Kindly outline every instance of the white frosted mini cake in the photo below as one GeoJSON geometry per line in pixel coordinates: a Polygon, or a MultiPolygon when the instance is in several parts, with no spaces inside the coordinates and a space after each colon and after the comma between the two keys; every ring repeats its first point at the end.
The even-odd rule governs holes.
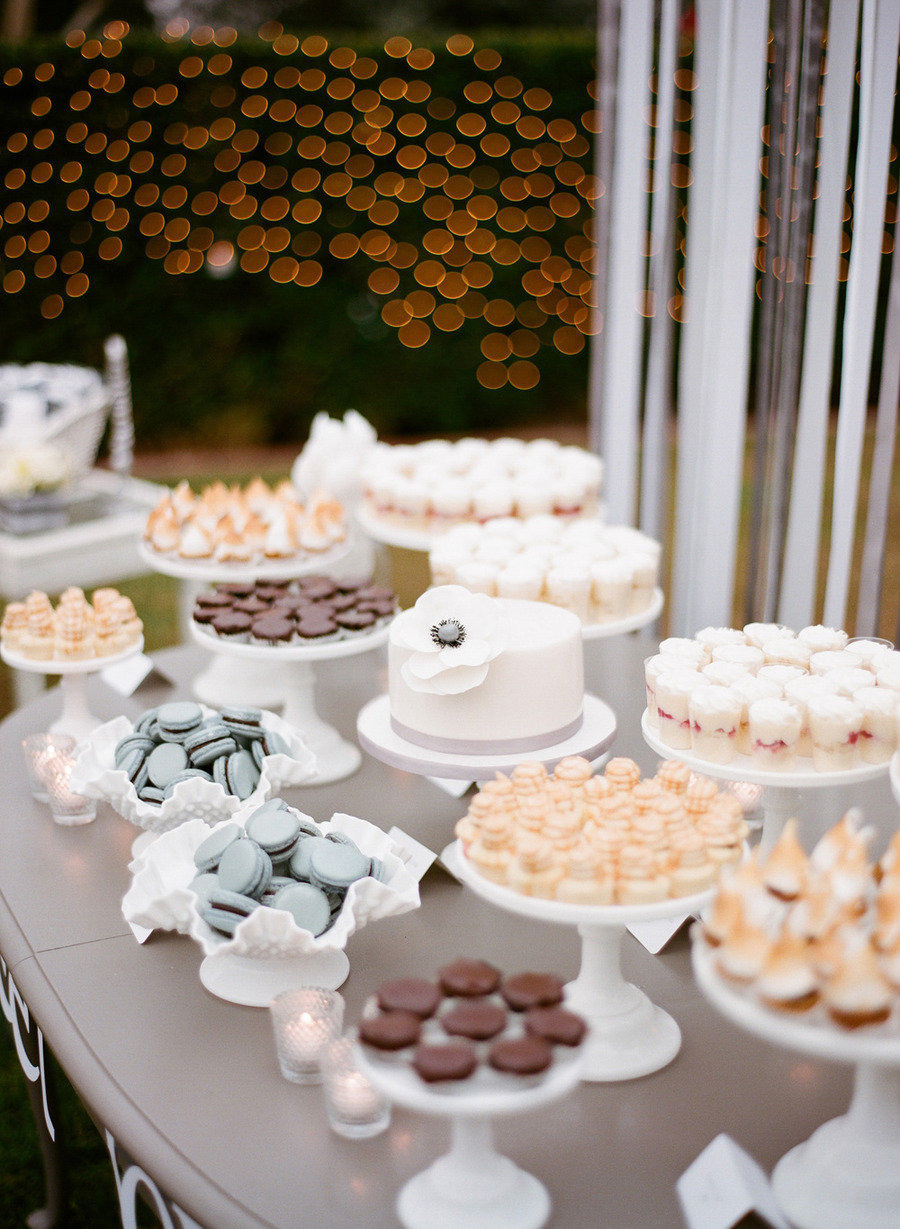
{"type": "Polygon", "coordinates": [[[452,584],[426,591],[413,608],[398,615],[391,627],[389,646],[389,693],[392,728],[406,740],[429,749],[463,754],[502,754],[532,750],[554,745],[573,735],[581,725],[584,688],[581,624],[573,613],[544,603],[494,598],[452,584]]]}

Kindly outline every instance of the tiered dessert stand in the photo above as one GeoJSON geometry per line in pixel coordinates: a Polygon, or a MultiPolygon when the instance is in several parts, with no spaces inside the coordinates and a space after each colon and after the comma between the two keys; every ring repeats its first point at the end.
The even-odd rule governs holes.
{"type": "Polygon", "coordinates": [[[359,768],[362,754],[355,745],[343,739],[336,729],[324,721],[316,711],[314,663],[352,657],[375,649],[386,643],[389,632],[389,621],[369,633],[352,634],[345,639],[317,643],[268,646],[231,642],[208,632],[192,621],[190,629],[193,639],[207,651],[236,662],[257,664],[270,669],[277,677],[284,720],[303,732],[305,741],[316,757],[316,772],[308,784],[323,784],[346,778],[359,768]]]}
{"type": "MultiPolygon", "coordinates": [[[[510,773],[523,758],[521,752],[487,755],[467,755],[426,749],[401,737],[391,726],[389,696],[385,693],[366,704],[357,717],[357,732],[361,747],[376,758],[389,765],[417,775],[466,781],[490,780],[497,772],[510,773]]],[[[602,755],[614,740],[617,726],[615,714],[607,704],[593,695],[585,694],[583,708],[584,718],[581,728],[565,741],[527,753],[526,759],[540,762],[549,768],[568,756],[579,755],[593,761],[602,755]]]]}
{"type": "Polygon", "coordinates": [[[900,1213],[900,1030],[897,1020],[855,1031],[840,1030],[827,1020],[777,1014],[722,982],[714,970],[711,953],[699,939],[693,947],[693,966],[700,988],[717,1009],[736,1024],[774,1044],[828,1060],[854,1064],[854,1089],[847,1114],[820,1126],[808,1140],[789,1151],[775,1166],[772,1181],[775,1198],[792,1225],[807,1229],[895,1229],[900,1213]]]}
{"type": "Polygon", "coordinates": [[[98,673],[141,652],[144,646],[142,636],[131,645],[118,653],[102,657],[77,660],[37,660],[23,656],[0,646],[0,656],[6,664],[17,670],[50,676],[60,675],[60,692],[62,700],[62,711],[50,727],[50,733],[69,734],[81,743],[104,721],[91,713],[88,706],[86,688],[87,676],[98,673]]]}
{"type": "Polygon", "coordinates": [[[620,962],[621,944],[628,925],[695,914],[710,902],[715,889],[645,905],[580,905],[526,896],[482,876],[466,858],[457,840],[443,851],[442,862],[480,897],[509,912],[534,919],[577,927],[583,947],[579,976],[565,987],[566,1004],[587,1020],[591,1030],[583,1047],[585,1055],[581,1078],[595,1082],[613,1082],[639,1077],[660,1069],[673,1060],[681,1047],[681,1032],[675,1020],[652,1002],[643,991],[623,979],[620,962]]]}
{"type": "Polygon", "coordinates": [[[697,773],[716,780],[740,781],[761,786],[764,790],[762,798],[763,820],[760,848],[765,853],[775,844],[788,818],[802,815],[803,790],[835,790],[842,787],[855,785],[886,775],[889,763],[860,765],[844,771],[826,772],[816,771],[812,767],[781,772],[762,769],[748,756],[738,754],[728,764],[717,764],[694,755],[688,750],[672,749],[661,740],[656,729],[650,725],[645,710],[641,722],[644,739],[651,748],[667,759],[677,759],[697,773]]]}
{"type": "MultiPolygon", "coordinates": [[[[286,560],[273,560],[251,564],[222,563],[214,560],[184,560],[177,556],[162,554],[140,543],[139,554],[148,567],[162,574],[190,583],[195,587],[229,581],[250,583],[267,580],[284,581],[328,569],[345,558],[352,549],[352,538],[348,535],[344,542],[325,552],[297,556],[286,560]]],[[[271,709],[284,704],[285,692],[282,672],[276,663],[258,660],[237,662],[216,649],[209,666],[193,680],[193,690],[197,699],[214,707],[234,703],[244,703],[271,709]]]]}
{"type": "Polygon", "coordinates": [[[539,1229],[550,1217],[551,1199],[543,1183],[494,1150],[492,1119],[528,1111],[566,1096],[579,1081],[581,1069],[580,1052],[558,1059],[545,1075],[516,1087],[467,1087],[465,1083],[442,1087],[426,1085],[413,1070],[401,1063],[374,1059],[359,1047],[357,1060],[364,1073],[395,1103],[411,1110],[451,1118],[452,1149],[404,1185],[397,1200],[397,1214],[405,1229],[539,1229]]]}

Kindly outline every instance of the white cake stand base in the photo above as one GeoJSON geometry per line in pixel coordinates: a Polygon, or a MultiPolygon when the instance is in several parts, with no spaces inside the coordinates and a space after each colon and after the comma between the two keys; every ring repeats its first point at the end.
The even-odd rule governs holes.
{"type": "Polygon", "coordinates": [[[344,779],[360,768],[362,758],[359,749],[317,714],[315,698],[315,663],[349,657],[376,649],[385,643],[389,634],[389,624],[384,624],[371,633],[320,644],[300,644],[274,647],[229,642],[207,632],[193,622],[190,626],[192,639],[214,655],[211,666],[194,680],[194,692],[198,699],[215,706],[237,703],[250,704],[256,707],[280,707],[285,721],[303,733],[305,741],[316,758],[316,773],[306,784],[324,784],[344,779]],[[260,699],[268,694],[267,703],[260,699]]]}
{"type": "Polygon", "coordinates": [[[443,850],[441,861],[464,883],[484,899],[512,913],[544,921],[576,926],[582,945],[580,970],[577,978],[565,987],[566,1004],[588,1021],[591,1030],[583,1048],[582,1079],[594,1082],[613,1082],[640,1077],[664,1067],[675,1058],[682,1044],[679,1025],[640,989],[624,979],[621,969],[621,945],[628,924],[686,916],[699,912],[711,900],[713,889],[686,897],[668,899],[645,905],[579,905],[523,895],[483,877],[465,857],[458,841],[443,850]]]}
{"type": "Polygon", "coordinates": [[[199,977],[204,987],[218,998],[240,1005],[267,1007],[274,998],[283,991],[308,986],[336,989],[343,984],[349,973],[349,960],[341,949],[328,949],[304,956],[264,958],[241,956],[230,953],[206,955],[200,966],[199,977]]]}
{"type": "Polygon", "coordinates": [[[143,650],[143,637],[122,652],[104,657],[72,661],[38,660],[27,658],[3,648],[0,652],[3,661],[15,669],[37,674],[60,675],[59,693],[62,701],[62,711],[49,727],[49,733],[70,735],[79,743],[87,739],[104,721],[90,712],[87,700],[86,677],[133,656],[143,650]]]}
{"type": "Polygon", "coordinates": [[[835,1026],[818,1006],[801,1018],[776,1013],[722,981],[714,969],[714,958],[702,939],[695,938],[691,957],[696,978],[706,997],[731,1021],[774,1044],[822,1058],[854,1064],[854,1090],[847,1114],[822,1125],[808,1140],[788,1152],[775,1166],[772,1182],[775,1196],[786,1217],[799,1229],[896,1229],[900,1215],[900,1041],[895,1022],[851,1031],[835,1026]]]}
{"type": "Polygon", "coordinates": [[[699,758],[687,750],[677,750],[669,747],[660,739],[658,730],[650,725],[645,710],[642,716],[642,733],[647,744],[665,758],[682,761],[694,771],[716,780],[743,781],[763,787],[762,803],[763,823],[760,844],[760,852],[767,853],[776,842],[788,818],[801,816],[804,790],[814,789],[836,789],[874,779],[887,774],[890,762],[879,764],[863,764],[845,771],[819,772],[813,768],[811,760],[799,761],[806,766],[783,772],[760,769],[749,756],[737,755],[728,764],[719,764],[699,758]]]}
{"type": "Polygon", "coordinates": [[[373,1058],[364,1048],[356,1047],[359,1067],[390,1100],[411,1110],[451,1119],[451,1149],[402,1188],[397,1201],[397,1215],[406,1229],[538,1229],[548,1221],[552,1200],[541,1182],[495,1150],[492,1119],[528,1111],[568,1095],[578,1082],[583,1058],[581,1050],[556,1059],[546,1074],[533,1083],[524,1080],[520,1085],[496,1081],[496,1074],[484,1068],[465,1082],[426,1085],[406,1063],[373,1058]]]}
{"type": "Polygon", "coordinates": [[[375,757],[389,765],[417,775],[468,781],[490,780],[497,772],[510,773],[522,760],[539,761],[550,769],[567,756],[579,755],[593,761],[605,752],[614,740],[617,726],[615,714],[610,707],[597,697],[586,693],[583,706],[584,720],[578,732],[562,743],[525,753],[510,753],[478,756],[429,750],[407,740],[395,732],[391,725],[389,695],[382,695],[371,701],[360,711],[357,722],[357,731],[361,747],[375,757]]]}
{"type": "Polygon", "coordinates": [[[551,1200],[543,1183],[494,1150],[492,1123],[487,1119],[455,1117],[452,1121],[452,1145],[450,1151],[403,1186],[397,1201],[398,1218],[407,1229],[538,1229],[549,1219],[551,1200]]]}
{"type": "Polygon", "coordinates": [[[847,1114],[823,1125],[805,1142],[791,1150],[776,1164],[772,1180],[776,1200],[792,1224],[804,1229],[896,1229],[900,1215],[900,1070],[890,1071],[881,1066],[861,1064],[856,1067],[852,1101],[847,1114]]]}

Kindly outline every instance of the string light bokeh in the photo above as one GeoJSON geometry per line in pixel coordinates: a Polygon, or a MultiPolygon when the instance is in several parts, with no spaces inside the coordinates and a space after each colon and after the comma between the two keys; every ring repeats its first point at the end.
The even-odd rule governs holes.
{"type": "MultiPolygon", "coordinates": [[[[136,248],[171,276],[227,275],[235,269],[304,288],[314,286],[337,264],[352,266],[400,344],[413,349],[460,329],[478,330],[481,361],[476,374],[483,388],[531,389],[540,381],[540,350],[550,346],[563,356],[580,354],[599,319],[593,311],[592,205],[603,189],[592,174],[592,143],[598,122],[589,82],[578,123],[555,113],[552,93],[507,71],[500,53],[458,33],[435,52],[399,36],[388,38],[378,59],[314,35],[301,39],[272,22],[259,29],[260,55],[240,54],[236,31],[172,23],[162,37],[183,53],[169,79],[160,76],[153,56],[128,54],[128,26],[113,20],[99,38],[72,31],[65,42],[81,65],[63,112],[45,88],[57,70],[52,62],[4,72],[5,114],[17,130],[5,133],[3,179],[8,194],[0,228],[3,290],[14,296],[30,282],[42,282],[41,315],[50,320],[90,291],[93,269],[136,248]],[[462,88],[450,95],[437,92],[447,54],[465,65],[462,88]]],[[[687,167],[676,173],[678,150],[673,148],[673,182],[687,184],[687,167]]],[[[678,295],[667,306],[678,318],[678,295]]]]}

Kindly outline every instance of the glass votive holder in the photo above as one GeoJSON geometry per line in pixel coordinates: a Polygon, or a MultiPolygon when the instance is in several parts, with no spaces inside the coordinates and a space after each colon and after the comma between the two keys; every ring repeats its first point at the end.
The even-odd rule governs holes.
{"type": "Polygon", "coordinates": [[[32,793],[35,800],[48,804],[49,798],[43,774],[46,763],[56,754],[74,754],[76,742],[73,736],[66,734],[36,733],[26,736],[22,741],[22,745],[32,793]]]}
{"type": "Polygon", "coordinates": [[[284,1078],[298,1084],[321,1083],[320,1055],[327,1044],[340,1036],[343,1023],[344,999],[338,992],[315,987],[307,987],[283,992],[269,1004],[279,1065],[284,1078]]]}
{"type": "Polygon", "coordinates": [[[71,752],[56,752],[49,756],[43,766],[41,775],[44,782],[53,819],[60,826],[80,826],[92,822],[96,816],[96,802],[92,799],[73,792],[70,786],[70,780],[75,761],[71,752]]]}
{"type": "Polygon", "coordinates": [[[361,1139],[375,1136],[386,1130],[390,1123],[391,1109],[388,1099],[357,1066],[353,1040],[349,1037],[342,1037],[329,1043],[323,1051],[321,1061],[327,1114],[331,1128],[336,1134],[349,1139],[361,1139]]]}

